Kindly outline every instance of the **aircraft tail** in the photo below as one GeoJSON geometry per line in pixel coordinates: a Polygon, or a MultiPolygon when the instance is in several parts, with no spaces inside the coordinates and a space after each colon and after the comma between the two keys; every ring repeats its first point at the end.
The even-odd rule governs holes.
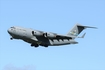
{"type": "Polygon", "coordinates": [[[85,26],[79,25],[81,24],[77,24],[66,34],[69,36],[71,36],[75,38],[85,29],[88,28],[97,28],[95,27],[85,26]]]}

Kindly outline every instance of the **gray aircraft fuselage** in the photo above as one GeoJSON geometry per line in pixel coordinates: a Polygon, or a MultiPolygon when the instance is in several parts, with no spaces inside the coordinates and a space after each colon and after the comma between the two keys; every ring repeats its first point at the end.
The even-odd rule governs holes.
{"type": "Polygon", "coordinates": [[[39,45],[47,47],[48,46],[55,46],[69,44],[74,44],[78,43],[73,40],[63,39],[64,40],[60,39],[59,40],[57,39],[52,39],[54,38],[50,39],[52,38],[47,38],[43,36],[34,36],[32,35],[32,31],[37,31],[35,30],[21,27],[12,27],[8,29],[8,33],[13,37],[10,39],[20,39],[26,42],[33,44],[39,44],[39,45]]]}

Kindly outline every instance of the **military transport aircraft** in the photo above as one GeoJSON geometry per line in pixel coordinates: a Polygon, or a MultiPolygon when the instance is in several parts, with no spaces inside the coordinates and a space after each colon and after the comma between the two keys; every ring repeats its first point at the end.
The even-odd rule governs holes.
{"type": "Polygon", "coordinates": [[[11,38],[11,40],[14,39],[20,39],[26,42],[32,44],[30,45],[36,47],[41,46],[47,47],[50,46],[57,46],[62,45],[73,44],[77,44],[79,43],[75,41],[75,38],[84,38],[84,37],[86,33],[84,33],[81,37],[77,37],[84,29],[89,28],[97,28],[95,27],[85,26],[78,24],[76,24],[66,35],[62,35],[50,32],[46,32],[32,29],[28,28],[26,28],[15,26],[11,27],[7,30],[8,32],[11,36],[10,40],[11,38]]]}

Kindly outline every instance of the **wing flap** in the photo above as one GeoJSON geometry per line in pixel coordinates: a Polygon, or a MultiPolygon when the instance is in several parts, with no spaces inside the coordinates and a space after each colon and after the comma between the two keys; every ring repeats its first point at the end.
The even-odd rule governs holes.
{"type": "Polygon", "coordinates": [[[48,39],[69,39],[67,40],[72,39],[72,37],[63,35],[60,35],[56,34],[56,37],[50,38],[48,39]]]}

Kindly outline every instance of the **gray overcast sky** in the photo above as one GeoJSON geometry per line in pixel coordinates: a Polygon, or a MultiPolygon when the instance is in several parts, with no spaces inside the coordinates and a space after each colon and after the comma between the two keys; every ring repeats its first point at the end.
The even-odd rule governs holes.
{"type": "Polygon", "coordinates": [[[0,3],[0,70],[105,70],[105,22],[105,0],[57,0],[8,0],[1,0],[0,3]],[[11,42],[9,34],[7,33],[7,29],[12,26],[20,26],[24,27],[31,28],[44,31],[53,32],[61,34],[66,34],[75,23],[79,23],[83,25],[94,26],[99,28],[97,29],[87,29],[83,31],[80,35],[81,35],[85,32],[87,33],[84,39],[75,39],[80,43],[76,45],[73,45],[57,46],[53,47],[53,46],[46,48],[39,46],[41,47],[36,48],[29,46],[31,45],[20,40],[12,40],[11,42]]]}

